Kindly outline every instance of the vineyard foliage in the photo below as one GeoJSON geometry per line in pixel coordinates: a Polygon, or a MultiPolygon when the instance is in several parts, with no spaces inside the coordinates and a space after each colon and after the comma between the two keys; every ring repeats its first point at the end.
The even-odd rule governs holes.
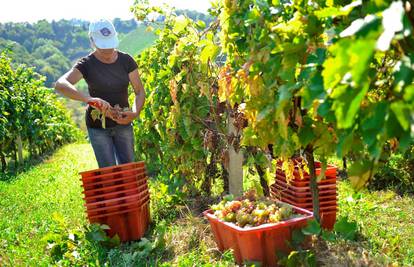
{"type": "Polygon", "coordinates": [[[408,1],[278,1],[248,0],[244,1],[226,0],[217,2],[214,11],[220,20],[222,45],[227,58],[226,75],[232,81],[219,90],[220,99],[235,103],[245,103],[244,113],[250,125],[243,132],[244,144],[265,147],[269,144],[273,144],[274,153],[283,158],[288,158],[299,153],[315,155],[325,163],[330,156],[350,158],[354,162],[349,171],[351,181],[356,188],[361,188],[374,173],[379,161],[398,149],[405,151],[413,141],[414,128],[413,41],[413,8],[408,1]]]}
{"type": "Polygon", "coordinates": [[[154,47],[147,50],[139,57],[140,69],[149,97],[142,115],[143,120],[137,127],[137,150],[152,164],[162,165],[167,173],[199,178],[207,174],[212,160],[226,164],[225,151],[232,142],[231,136],[226,135],[227,119],[237,111],[243,114],[248,123],[242,134],[242,145],[246,148],[255,148],[272,153],[274,157],[286,159],[300,155],[310,160],[320,159],[325,167],[329,157],[346,158],[352,162],[349,171],[351,181],[356,188],[361,188],[375,172],[379,162],[383,162],[395,151],[405,151],[413,141],[414,110],[413,59],[413,8],[408,1],[349,1],[345,0],[325,1],[245,0],[220,0],[214,2],[210,12],[217,20],[206,26],[174,13],[165,14],[160,8],[148,8],[148,1],[137,1],[133,9],[138,19],[142,19],[151,12],[159,12],[166,16],[165,27],[158,31],[159,37],[154,47]],[[226,58],[226,64],[219,64],[218,58],[226,58]]]}
{"type": "MultiPolygon", "coordinates": [[[[201,21],[195,22],[191,19],[183,15],[178,16],[168,11],[156,9],[166,15],[162,28],[156,31],[159,37],[153,46],[142,53],[138,58],[140,74],[147,90],[146,104],[141,113],[141,120],[136,129],[136,149],[140,157],[144,157],[152,169],[163,172],[168,177],[186,177],[188,181],[193,181],[192,186],[204,184],[204,177],[210,166],[214,169],[221,152],[218,148],[220,141],[220,133],[225,130],[225,114],[221,112],[217,94],[217,65],[213,62],[219,51],[213,31],[204,31],[205,23],[201,21]]],[[[135,13],[141,19],[154,10],[147,6],[135,6],[135,13]]],[[[177,183],[182,183],[183,179],[176,179],[177,183]]]]}
{"type": "Polygon", "coordinates": [[[63,104],[58,100],[56,95],[52,89],[48,89],[43,86],[44,78],[41,77],[31,69],[23,65],[17,68],[12,68],[12,61],[5,52],[0,55],[0,155],[3,172],[6,170],[6,166],[12,159],[17,160],[17,153],[18,147],[17,140],[19,136],[23,146],[23,150],[27,151],[32,155],[40,155],[65,143],[74,141],[78,139],[80,135],[78,130],[71,121],[69,116],[63,104]]]}

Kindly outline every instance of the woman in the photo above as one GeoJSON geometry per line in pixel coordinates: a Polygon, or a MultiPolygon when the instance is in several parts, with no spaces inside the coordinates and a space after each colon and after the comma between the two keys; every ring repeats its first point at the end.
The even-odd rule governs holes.
{"type": "Polygon", "coordinates": [[[100,168],[134,161],[134,143],[132,121],[138,117],[145,101],[145,92],[137,70],[137,64],[131,56],[115,49],[119,43],[115,29],[112,23],[107,20],[100,20],[89,24],[89,36],[92,44],[95,49],[92,53],[80,59],[71,70],[58,79],[55,86],[56,91],[71,99],[81,101],[89,104],[86,113],[86,122],[88,133],[98,164],[100,168]],[[134,106],[132,112],[124,109],[129,108],[128,99],[128,87],[129,83],[133,87],[135,94],[134,106]],[[74,85],[83,78],[87,83],[90,96],[85,95],[76,89],[74,85]],[[98,109],[106,118],[102,121],[96,118],[92,106],[98,109]],[[118,105],[122,109],[113,109],[118,105]]]}

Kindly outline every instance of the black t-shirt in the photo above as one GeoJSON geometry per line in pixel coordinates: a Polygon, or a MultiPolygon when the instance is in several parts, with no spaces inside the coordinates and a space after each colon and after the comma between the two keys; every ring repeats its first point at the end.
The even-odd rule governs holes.
{"type": "MultiPolygon", "coordinates": [[[[137,69],[137,64],[131,56],[125,53],[118,51],[118,59],[113,63],[107,64],[100,61],[92,54],[82,58],[75,64],[74,68],[78,69],[87,83],[90,96],[100,98],[108,102],[113,106],[118,105],[122,108],[129,107],[128,98],[128,92],[129,78],[128,74],[137,69]]],[[[93,121],[91,114],[93,108],[89,106],[86,112],[85,118],[87,127],[94,128],[103,128],[100,120],[93,121]]],[[[110,128],[116,126],[116,122],[106,117],[106,128],[110,128]]]]}

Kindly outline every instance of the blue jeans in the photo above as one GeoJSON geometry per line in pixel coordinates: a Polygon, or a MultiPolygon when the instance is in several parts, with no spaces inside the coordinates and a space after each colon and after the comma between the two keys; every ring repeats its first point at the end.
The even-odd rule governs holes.
{"type": "Polygon", "coordinates": [[[112,166],[119,164],[129,163],[134,161],[134,138],[132,125],[118,125],[112,128],[103,129],[95,128],[88,128],[88,133],[91,144],[92,145],[99,168],[107,167],[112,166]]]}

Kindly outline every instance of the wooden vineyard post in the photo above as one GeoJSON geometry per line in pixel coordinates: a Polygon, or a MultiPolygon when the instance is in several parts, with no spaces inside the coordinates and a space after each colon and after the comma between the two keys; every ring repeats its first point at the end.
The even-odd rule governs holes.
{"type": "Polygon", "coordinates": [[[23,149],[22,140],[20,135],[18,135],[17,138],[16,143],[17,141],[18,151],[18,164],[21,165],[23,164],[23,149]]]}
{"type": "MultiPolygon", "coordinates": [[[[234,147],[233,143],[229,143],[229,189],[230,193],[237,197],[243,195],[243,154],[241,150],[236,151],[235,147],[234,147]]],[[[233,121],[234,123],[234,118],[229,115],[228,126],[228,132],[229,136],[235,136],[235,137],[239,136],[237,130],[234,126],[233,121]]]]}

